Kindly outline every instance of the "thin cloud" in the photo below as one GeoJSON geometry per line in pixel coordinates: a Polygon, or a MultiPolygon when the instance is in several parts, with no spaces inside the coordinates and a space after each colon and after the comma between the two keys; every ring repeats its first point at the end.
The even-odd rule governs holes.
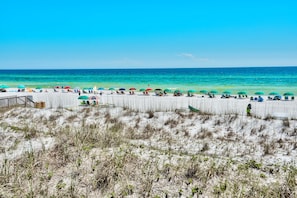
{"type": "Polygon", "coordinates": [[[192,59],[196,57],[192,54],[190,53],[182,53],[177,56],[188,58],[191,58],[192,59]]]}
{"type": "Polygon", "coordinates": [[[203,62],[208,61],[210,60],[207,58],[196,57],[196,56],[190,53],[182,53],[177,56],[181,57],[191,59],[195,61],[205,61],[203,62]]]}

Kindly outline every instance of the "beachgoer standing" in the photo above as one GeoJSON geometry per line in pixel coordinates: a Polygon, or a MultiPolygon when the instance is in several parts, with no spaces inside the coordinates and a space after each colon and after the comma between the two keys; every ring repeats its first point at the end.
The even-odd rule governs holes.
{"type": "Polygon", "coordinates": [[[247,107],[246,112],[247,110],[247,115],[250,116],[251,114],[251,108],[252,110],[251,104],[248,104],[247,107]]]}

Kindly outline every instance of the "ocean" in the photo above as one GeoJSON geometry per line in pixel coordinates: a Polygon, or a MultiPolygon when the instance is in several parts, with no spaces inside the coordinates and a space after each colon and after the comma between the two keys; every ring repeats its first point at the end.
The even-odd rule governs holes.
{"type": "Polygon", "coordinates": [[[150,87],[153,88],[166,88],[188,90],[188,89],[201,90],[216,90],[220,92],[227,90],[233,92],[242,91],[246,91],[250,94],[257,91],[262,91],[266,94],[273,91],[280,92],[292,92],[297,94],[297,67],[251,67],[247,68],[183,68],[161,69],[99,69],[45,70],[0,70],[0,85],[5,84],[11,87],[16,87],[20,84],[30,87],[42,86],[44,88],[50,88],[56,86],[67,86],[84,88],[85,87],[102,87],[107,89],[111,87],[118,88],[122,87],[127,88],[134,87],[138,89],[150,87]]]}

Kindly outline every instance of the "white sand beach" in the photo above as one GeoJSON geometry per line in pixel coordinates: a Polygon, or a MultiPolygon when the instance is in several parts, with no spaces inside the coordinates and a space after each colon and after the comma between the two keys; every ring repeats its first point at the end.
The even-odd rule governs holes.
{"type": "MultiPolygon", "coordinates": [[[[220,98],[220,94],[213,98],[209,98],[208,96],[202,97],[202,95],[195,95],[194,97],[180,96],[174,96],[170,94],[167,96],[156,96],[153,92],[148,95],[144,95],[138,92],[134,95],[130,95],[127,93],[123,95],[119,94],[112,94],[108,91],[104,91],[100,96],[98,92],[95,94],[81,94],[84,95],[91,96],[96,95],[99,99],[99,104],[104,105],[113,105],[119,107],[124,107],[133,110],[142,112],[153,111],[164,111],[187,110],[189,105],[190,105],[198,109],[202,112],[211,114],[220,115],[231,114],[246,115],[246,108],[249,103],[252,105],[252,114],[263,118],[269,116],[284,118],[297,118],[297,100],[267,100],[268,96],[264,96],[264,102],[250,101],[249,98],[242,99],[228,98],[220,98]]],[[[2,97],[18,95],[32,95],[33,101],[37,102],[41,101],[45,102],[47,108],[78,108],[81,102],[78,98],[78,93],[69,93],[67,92],[63,93],[62,90],[55,92],[51,89],[46,92],[39,93],[33,92],[6,92],[0,94],[0,98],[2,97]]]]}

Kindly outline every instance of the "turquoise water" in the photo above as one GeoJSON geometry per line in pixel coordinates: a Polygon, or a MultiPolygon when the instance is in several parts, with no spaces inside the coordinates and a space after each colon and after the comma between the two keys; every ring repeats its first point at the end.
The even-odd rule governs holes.
{"type": "Polygon", "coordinates": [[[46,88],[57,86],[67,86],[84,88],[85,87],[95,87],[93,86],[108,88],[112,87],[117,88],[123,87],[126,88],[134,87],[138,89],[150,87],[153,88],[165,88],[180,89],[184,90],[193,89],[198,91],[203,89],[210,90],[216,90],[220,92],[227,90],[234,92],[245,90],[250,93],[257,91],[263,91],[267,94],[273,91],[282,92],[293,92],[297,95],[297,67],[253,67],[249,68],[190,68],[168,69],[93,69],[71,70],[0,70],[0,84],[5,84],[11,87],[15,87],[20,84],[33,88],[39,86],[46,88]]]}

